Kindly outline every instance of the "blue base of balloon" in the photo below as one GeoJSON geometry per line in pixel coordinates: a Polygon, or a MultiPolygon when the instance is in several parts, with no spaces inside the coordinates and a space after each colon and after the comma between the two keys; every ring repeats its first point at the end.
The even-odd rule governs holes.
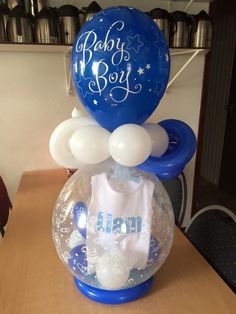
{"type": "Polygon", "coordinates": [[[74,276],[74,281],[76,286],[80,291],[83,294],[87,297],[94,301],[106,304],[119,304],[128,302],[133,301],[142,297],[149,291],[152,285],[153,281],[153,277],[149,278],[148,280],[137,286],[131,288],[119,290],[106,290],[95,288],[84,283],[80,281],[76,278],[74,276]]]}

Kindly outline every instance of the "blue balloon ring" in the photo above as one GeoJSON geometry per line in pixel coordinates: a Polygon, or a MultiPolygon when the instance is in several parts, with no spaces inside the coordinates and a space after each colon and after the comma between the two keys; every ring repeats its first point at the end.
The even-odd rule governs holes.
{"type": "Polygon", "coordinates": [[[169,146],[165,154],[160,157],[156,157],[150,156],[145,162],[138,166],[138,168],[143,170],[149,172],[155,173],[160,179],[171,179],[177,177],[183,170],[186,164],[187,164],[194,154],[196,149],[196,137],[193,131],[187,124],[182,121],[173,119],[169,119],[163,121],[159,123],[166,131],[169,137],[169,146]]]}
{"type": "Polygon", "coordinates": [[[96,302],[98,302],[106,304],[119,304],[128,302],[136,300],[144,296],[151,289],[153,281],[153,277],[150,278],[144,282],[137,286],[131,288],[119,290],[106,290],[92,287],[82,282],[75,277],[74,276],[74,281],[77,288],[86,296],[92,300],[96,302]]]}
{"type": "Polygon", "coordinates": [[[169,48],[161,31],[151,18],[145,13],[130,7],[117,6],[108,8],[98,13],[82,27],[75,40],[72,52],[72,78],[77,94],[85,108],[96,121],[103,127],[111,131],[120,126],[127,123],[141,124],[153,113],[160,101],[165,91],[169,78],[170,65],[169,48]]]}

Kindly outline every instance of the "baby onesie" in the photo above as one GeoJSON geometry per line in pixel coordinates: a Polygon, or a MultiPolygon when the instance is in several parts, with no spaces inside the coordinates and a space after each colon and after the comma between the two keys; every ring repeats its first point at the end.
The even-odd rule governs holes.
{"type": "Polygon", "coordinates": [[[127,181],[120,181],[108,180],[106,174],[103,173],[98,175],[93,176],[91,180],[92,190],[91,200],[88,209],[87,230],[86,241],[88,265],[89,274],[94,272],[97,260],[102,255],[107,252],[121,252],[128,260],[131,268],[145,268],[147,263],[149,249],[152,215],[153,215],[152,204],[154,185],[151,181],[141,177],[139,184],[133,180],[127,181]]]}

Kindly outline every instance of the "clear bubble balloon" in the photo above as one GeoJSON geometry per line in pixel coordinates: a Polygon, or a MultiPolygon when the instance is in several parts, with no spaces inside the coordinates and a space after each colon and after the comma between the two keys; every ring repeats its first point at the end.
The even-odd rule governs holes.
{"type": "Polygon", "coordinates": [[[58,255],[69,271],[80,281],[93,287],[108,290],[119,290],[137,286],[147,280],[162,266],[168,255],[172,245],[174,230],[174,218],[172,206],[166,191],[157,177],[137,169],[124,167],[109,159],[102,163],[95,165],[86,165],[75,173],[67,182],[63,188],[57,200],[53,216],[53,238],[58,255]]]}

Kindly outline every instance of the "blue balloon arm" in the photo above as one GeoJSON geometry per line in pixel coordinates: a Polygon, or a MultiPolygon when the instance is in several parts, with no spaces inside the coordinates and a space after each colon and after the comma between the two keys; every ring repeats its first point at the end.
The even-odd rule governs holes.
{"type": "Polygon", "coordinates": [[[149,172],[155,173],[161,179],[171,179],[177,177],[183,170],[186,165],[194,155],[196,148],[196,137],[193,131],[185,122],[178,120],[173,119],[169,119],[163,121],[159,123],[167,132],[169,137],[169,146],[166,152],[163,156],[159,157],[154,157],[150,156],[145,162],[138,166],[138,168],[149,172]]]}

